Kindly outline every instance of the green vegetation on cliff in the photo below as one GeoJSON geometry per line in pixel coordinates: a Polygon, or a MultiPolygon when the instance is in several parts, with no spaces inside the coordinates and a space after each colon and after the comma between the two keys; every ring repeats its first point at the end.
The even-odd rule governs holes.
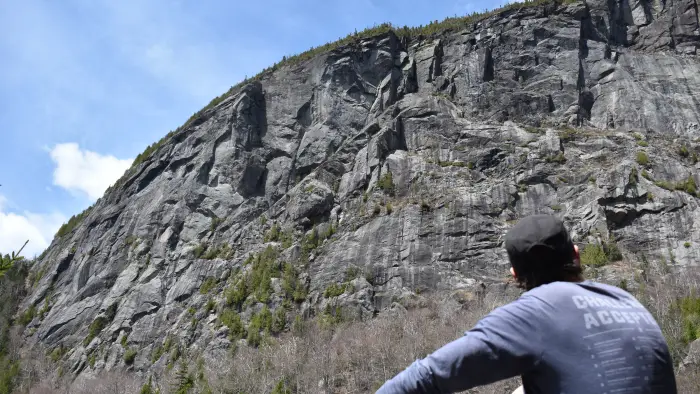
{"type": "Polygon", "coordinates": [[[0,255],[0,292],[4,299],[0,304],[0,394],[8,394],[13,392],[20,372],[20,365],[19,360],[15,358],[19,344],[19,338],[13,338],[11,332],[12,325],[18,323],[11,320],[16,313],[19,302],[25,295],[25,289],[24,284],[29,271],[29,264],[17,254],[13,253],[5,256],[0,255]]]}

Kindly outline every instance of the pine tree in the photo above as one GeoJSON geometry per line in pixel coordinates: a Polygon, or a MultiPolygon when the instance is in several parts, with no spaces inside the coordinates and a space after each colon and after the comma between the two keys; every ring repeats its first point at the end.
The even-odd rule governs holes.
{"type": "Polygon", "coordinates": [[[194,386],[194,378],[190,374],[186,362],[183,361],[180,368],[176,374],[176,386],[174,389],[174,393],[179,394],[185,394],[189,393],[194,386]]]}
{"type": "Polygon", "coordinates": [[[0,255],[0,278],[2,278],[5,274],[8,271],[12,268],[15,262],[24,259],[19,255],[29,242],[27,240],[17,253],[13,252],[4,256],[0,255]]]}
{"type": "Polygon", "coordinates": [[[143,385],[141,389],[140,394],[153,394],[154,392],[152,386],[152,380],[150,376],[149,379],[147,383],[143,385]]]}

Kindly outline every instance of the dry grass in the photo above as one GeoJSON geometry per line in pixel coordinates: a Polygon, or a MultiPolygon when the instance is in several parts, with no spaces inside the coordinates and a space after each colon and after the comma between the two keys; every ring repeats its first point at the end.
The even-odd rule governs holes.
{"type": "MultiPolygon", "coordinates": [[[[490,302],[473,302],[468,306],[461,306],[454,301],[433,299],[419,308],[402,313],[390,314],[370,321],[347,323],[332,330],[320,328],[312,322],[308,324],[302,335],[285,337],[257,351],[245,348],[241,349],[231,358],[208,366],[209,383],[213,393],[280,393],[281,381],[290,392],[303,393],[315,392],[334,393],[370,393],[418,358],[422,358],[446,343],[459,337],[489,311],[509,300],[501,299],[490,302]]],[[[691,272],[685,275],[675,275],[644,281],[634,293],[649,309],[662,327],[677,366],[686,355],[687,345],[683,339],[682,315],[676,306],[680,298],[700,295],[700,274],[691,272]]],[[[700,386],[700,367],[691,367],[677,373],[679,393],[697,393],[700,386]]],[[[518,377],[505,381],[468,391],[468,393],[511,393],[520,383],[518,377]]]]}
{"type": "MultiPolygon", "coordinates": [[[[459,337],[470,328],[487,312],[506,300],[499,300],[489,305],[485,303],[464,309],[454,301],[438,301],[432,300],[422,308],[386,316],[365,322],[347,323],[330,330],[309,322],[300,336],[288,336],[257,351],[248,348],[240,349],[231,359],[208,365],[209,384],[214,393],[270,393],[282,382],[291,392],[362,393],[374,392],[385,382],[418,358],[422,358],[446,343],[459,337]]],[[[515,379],[467,392],[471,393],[509,393],[519,385],[519,381],[515,379]]]]}
{"type": "MultiPolygon", "coordinates": [[[[168,375],[154,378],[154,388],[160,388],[160,393],[223,393],[274,394],[311,393],[372,393],[382,384],[416,360],[424,357],[436,349],[460,336],[491,310],[511,300],[490,295],[484,300],[469,300],[461,304],[453,298],[422,299],[409,310],[396,310],[366,322],[348,322],[329,328],[309,320],[296,335],[286,334],[256,349],[243,346],[225,356],[208,354],[204,355],[206,362],[201,365],[196,361],[187,361],[188,373],[195,385],[190,391],[177,391],[181,365],[176,366],[168,375]]],[[[649,308],[661,325],[677,365],[684,358],[687,347],[683,339],[682,314],[676,306],[680,298],[700,295],[700,273],[691,272],[684,275],[669,275],[661,279],[643,281],[640,276],[640,286],[632,292],[649,308]]],[[[17,392],[26,393],[138,393],[145,377],[137,377],[132,373],[110,372],[92,379],[69,382],[65,377],[59,378],[49,365],[36,361],[36,365],[24,371],[33,371],[36,382],[31,390],[27,388],[32,380],[25,377],[17,392]]],[[[700,386],[700,367],[693,366],[677,372],[678,393],[697,393],[700,386]]],[[[491,385],[470,390],[466,393],[510,393],[521,383],[518,377],[491,385]]],[[[197,354],[189,360],[198,360],[197,354]]]]}
{"type": "Polygon", "coordinates": [[[678,390],[677,390],[679,394],[697,394],[700,390],[700,368],[694,368],[696,369],[686,370],[680,373],[677,373],[677,380],[678,390]]]}

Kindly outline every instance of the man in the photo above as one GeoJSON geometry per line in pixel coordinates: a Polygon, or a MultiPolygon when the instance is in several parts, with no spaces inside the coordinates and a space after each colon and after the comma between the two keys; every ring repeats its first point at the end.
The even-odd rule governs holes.
{"type": "Polygon", "coordinates": [[[462,337],[412,365],[380,388],[377,394],[412,393],[454,393],[520,375],[523,385],[517,392],[528,394],[617,394],[646,393],[673,394],[677,393],[672,360],[660,328],[649,312],[633,297],[621,289],[583,279],[578,250],[561,221],[551,216],[535,215],[522,220],[506,234],[505,246],[511,265],[511,273],[519,284],[527,290],[518,300],[493,311],[462,337]]]}

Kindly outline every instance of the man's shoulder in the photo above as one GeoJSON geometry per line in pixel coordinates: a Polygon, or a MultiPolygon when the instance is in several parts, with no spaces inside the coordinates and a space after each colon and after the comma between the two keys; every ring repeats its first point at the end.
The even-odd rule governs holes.
{"type": "Polygon", "coordinates": [[[555,282],[539,286],[523,294],[523,297],[531,297],[543,299],[547,299],[551,297],[559,297],[563,295],[570,294],[574,295],[579,293],[592,291],[598,293],[621,294],[628,294],[623,290],[614,286],[589,280],[586,280],[581,282],[555,282]]]}
{"type": "Polygon", "coordinates": [[[555,304],[557,300],[567,299],[571,297],[591,297],[618,300],[625,300],[637,304],[639,304],[635,297],[626,291],[616,286],[589,280],[579,282],[555,282],[537,287],[523,294],[519,299],[537,302],[542,301],[555,304]]]}
{"type": "Polygon", "coordinates": [[[524,293],[523,296],[527,297],[546,298],[553,295],[557,296],[563,293],[576,293],[581,291],[581,282],[565,282],[555,282],[539,286],[524,293]]]}

